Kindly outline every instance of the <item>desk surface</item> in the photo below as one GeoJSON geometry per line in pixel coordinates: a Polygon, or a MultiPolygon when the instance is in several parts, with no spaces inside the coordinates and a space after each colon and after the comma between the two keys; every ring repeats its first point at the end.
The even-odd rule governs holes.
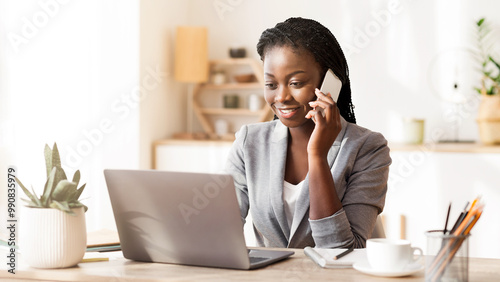
{"type": "MultiPolygon", "coordinates": [[[[36,269],[25,266],[21,258],[15,275],[1,269],[0,278],[21,279],[26,280],[31,279],[57,281],[134,281],[230,281],[306,281],[331,281],[334,276],[336,281],[424,281],[424,275],[423,271],[411,276],[397,279],[369,276],[352,269],[323,269],[311,261],[304,253],[302,249],[292,249],[296,252],[292,257],[261,269],[247,271],[176,265],[168,264],[135,262],[123,258],[120,251],[117,257],[109,261],[82,263],[75,267],[63,269],[36,269]]],[[[471,258],[469,262],[469,281],[497,281],[500,276],[500,260],[494,259],[471,258]]]]}

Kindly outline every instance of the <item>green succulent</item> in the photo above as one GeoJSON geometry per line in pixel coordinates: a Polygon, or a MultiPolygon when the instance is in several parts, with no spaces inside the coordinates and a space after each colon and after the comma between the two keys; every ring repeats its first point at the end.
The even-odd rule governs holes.
{"type": "Polygon", "coordinates": [[[80,171],[78,170],[74,173],[72,181],[67,180],[66,174],[61,166],[61,161],[58,149],[55,142],[52,150],[47,144],[44,150],[47,174],[47,180],[45,184],[43,193],[40,198],[36,194],[32,186],[32,193],[22,184],[20,180],[16,177],[17,182],[29,199],[21,199],[27,202],[27,207],[38,208],[53,208],[58,209],[71,215],[76,215],[72,210],[72,208],[84,207],[85,213],[88,208],[78,200],[83,191],[86,184],[84,184],[79,188],[77,188],[80,180],[80,171]]]}
{"type": "Polygon", "coordinates": [[[496,55],[495,47],[498,42],[490,26],[483,17],[480,20],[476,22],[477,32],[477,40],[478,49],[477,47],[476,57],[481,66],[480,70],[483,75],[481,79],[481,86],[475,88],[478,93],[488,95],[500,94],[500,63],[492,57],[496,55]]]}

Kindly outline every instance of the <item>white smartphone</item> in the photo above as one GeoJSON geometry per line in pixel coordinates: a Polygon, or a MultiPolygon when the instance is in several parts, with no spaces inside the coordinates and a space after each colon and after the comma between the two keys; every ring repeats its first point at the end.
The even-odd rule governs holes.
{"type": "Polygon", "coordinates": [[[330,93],[332,98],[336,104],[342,86],[342,82],[340,80],[334,73],[330,68],[326,73],[321,86],[320,91],[325,94],[330,93]]]}
{"type": "MultiPolygon", "coordinates": [[[[342,82],[340,80],[334,73],[331,69],[328,69],[323,80],[320,90],[322,93],[326,94],[330,93],[331,97],[336,104],[340,93],[340,91],[342,86],[342,82]]],[[[320,108],[321,114],[322,112],[323,118],[325,115],[324,110],[320,108]]]]}

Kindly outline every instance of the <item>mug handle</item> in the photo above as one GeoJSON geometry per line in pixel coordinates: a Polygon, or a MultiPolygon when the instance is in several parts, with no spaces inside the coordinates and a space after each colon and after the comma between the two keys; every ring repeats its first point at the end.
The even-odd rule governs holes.
{"type": "Polygon", "coordinates": [[[424,258],[423,256],[423,252],[421,248],[416,247],[412,247],[412,260],[411,258],[412,263],[421,263],[422,259],[424,258]],[[417,256],[415,259],[415,252],[417,252],[417,256]]]}

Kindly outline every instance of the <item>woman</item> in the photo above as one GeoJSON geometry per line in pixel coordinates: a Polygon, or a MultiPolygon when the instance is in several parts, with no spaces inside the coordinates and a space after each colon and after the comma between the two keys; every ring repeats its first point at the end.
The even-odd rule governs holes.
{"type": "Polygon", "coordinates": [[[237,134],[227,162],[227,171],[233,176],[243,219],[251,212],[258,246],[302,248],[309,246],[324,248],[362,248],[374,229],[377,216],[383,209],[387,187],[388,171],[391,161],[386,141],[382,135],[356,125],[353,109],[346,59],[337,41],[331,32],[316,21],[300,18],[291,18],[263,32],[257,46],[257,50],[263,62],[265,84],[264,97],[278,119],[268,122],[243,126],[237,134]],[[332,99],[330,93],[321,93],[318,89],[328,68],[343,82],[337,105],[332,99]]]}

